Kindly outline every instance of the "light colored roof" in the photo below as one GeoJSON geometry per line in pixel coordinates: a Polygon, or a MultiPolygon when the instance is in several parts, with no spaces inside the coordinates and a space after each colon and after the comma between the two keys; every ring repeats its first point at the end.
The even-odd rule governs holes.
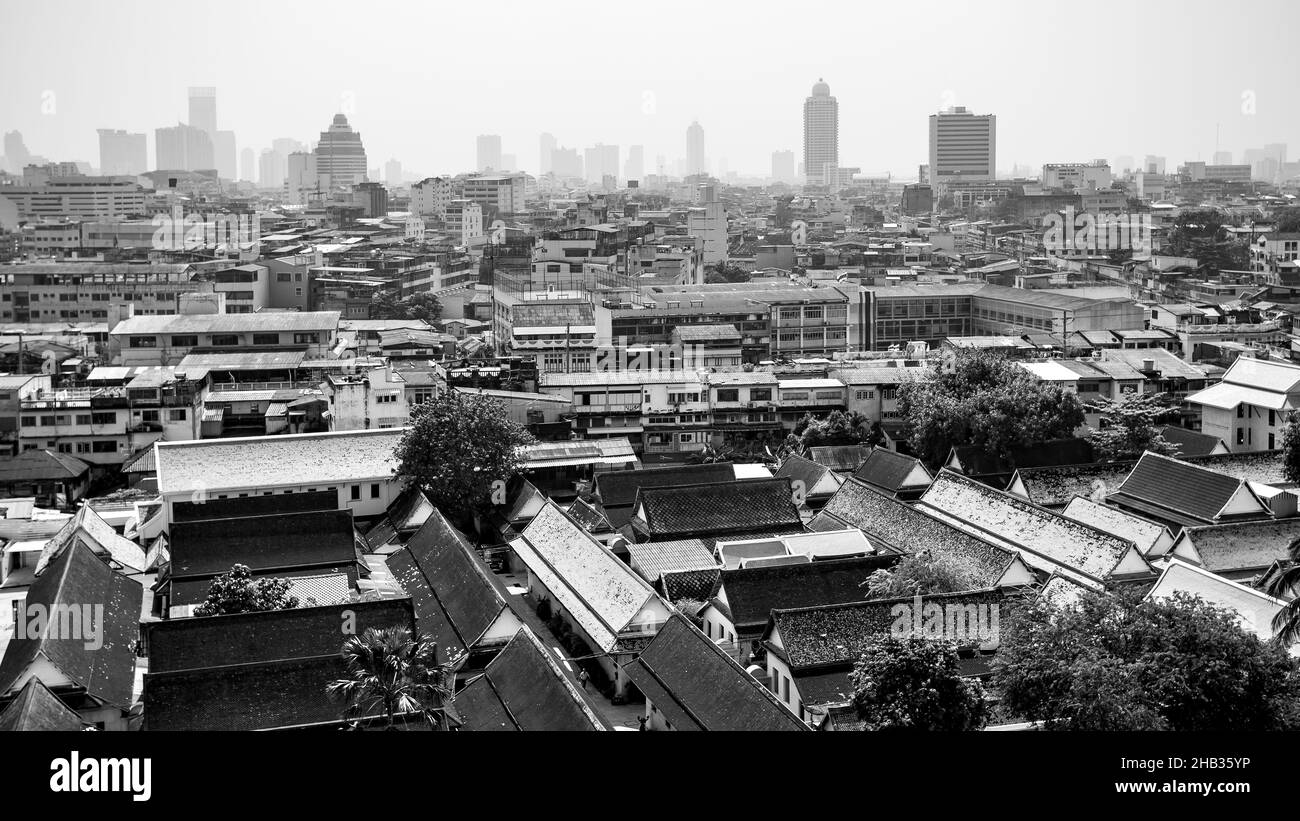
{"type": "Polygon", "coordinates": [[[596,650],[611,651],[617,643],[618,635],[644,608],[649,600],[656,595],[647,582],[579,526],[552,502],[548,503],[510,545],[531,572],[598,646],[596,650]]]}
{"type": "Polygon", "coordinates": [[[1164,525],[1144,519],[1133,514],[1078,496],[1071,500],[1063,511],[1062,515],[1124,539],[1134,542],[1140,551],[1146,556],[1162,537],[1170,534],[1164,525]]]}
{"type": "Polygon", "coordinates": [[[1174,558],[1170,560],[1156,583],[1147,595],[1147,599],[1163,599],[1180,592],[1198,596],[1206,602],[1235,612],[1240,619],[1243,628],[1266,641],[1273,637],[1272,619],[1287,604],[1283,601],[1174,558]]]}
{"type": "Polygon", "coordinates": [[[655,582],[666,572],[714,568],[719,567],[713,551],[699,538],[673,541],[645,543],[632,543],[627,545],[632,567],[649,581],[655,582]]]}
{"type": "Polygon", "coordinates": [[[621,465],[636,461],[635,453],[627,437],[615,438],[557,442],[539,442],[523,447],[524,468],[529,469],[559,466],[595,464],[621,465]]]}
{"type": "Polygon", "coordinates": [[[1089,592],[1089,588],[1082,586],[1065,575],[1054,572],[1038,593],[1038,599],[1045,600],[1048,604],[1058,608],[1071,607],[1078,603],[1083,594],[1089,592]]]}
{"type": "Polygon", "coordinates": [[[539,385],[544,387],[662,384],[662,383],[698,386],[702,384],[700,376],[692,372],[656,370],[645,371],[602,371],[578,373],[543,373],[539,375],[539,385]]]}
{"type": "Polygon", "coordinates": [[[285,435],[157,443],[158,486],[161,494],[191,493],[200,490],[212,492],[229,489],[262,488],[303,484],[324,486],[393,477],[397,464],[393,452],[405,428],[311,434],[285,435]]]}
{"type": "Polygon", "coordinates": [[[1051,360],[1040,362],[1017,362],[1019,366],[1031,373],[1041,381],[1054,382],[1066,381],[1073,382],[1079,379],[1080,375],[1071,368],[1051,360]]]}
{"type": "Polygon", "coordinates": [[[143,572],[146,568],[146,557],[144,549],[134,542],[121,536],[98,514],[88,505],[84,505],[63,526],[56,535],[45,544],[35,570],[38,575],[65,550],[80,542],[84,543],[98,555],[107,555],[128,572],[143,572]]]}
{"type": "Polygon", "coordinates": [[[1187,397],[1187,402],[1222,409],[1232,409],[1243,403],[1276,411],[1295,408],[1285,393],[1279,393],[1222,382],[1187,397]]]}
{"type": "Polygon", "coordinates": [[[1223,382],[1279,393],[1291,393],[1300,390],[1300,366],[1267,360],[1239,356],[1231,365],[1223,376],[1223,382]]]}
{"type": "Polygon", "coordinates": [[[781,390],[790,389],[824,389],[841,388],[845,387],[843,382],[837,379],[831,379],[824,378],[820,379],[799,379],[779,380],[779,386],[781,390]]]}
{"type": "Polygon", "coordinates": [[[293,332],[332,331],[338,328],[340,313],[335,311],[311,312],[278,312],[227,314],[188,314],[135,316],[118,323],[111,332],[115,336],[130,335],[227,333],[268,331],[293,332]]]}

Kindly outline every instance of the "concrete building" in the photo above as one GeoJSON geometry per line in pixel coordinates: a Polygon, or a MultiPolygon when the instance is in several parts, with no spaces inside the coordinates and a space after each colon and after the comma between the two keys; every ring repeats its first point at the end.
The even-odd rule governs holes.
{"type": "Polygon", "coordinates": [[[360,133],[353,130],[344,114],[336,114],[328,130],[320,133],[320,138],[314,151],[320,190],[331,191],[340,187],[350,187],[367,179],[367,159],[360,133]]]}
{"type": "Polygon", "coordinates": [[[502,164],[502,147],[500,135],[479,135],[476,140],[476,168],[480,173],[497,172],[504,170],[502,164]]]}
{"type": "Polygon", "coordinates": [[[1281,447],[1283,428],[1293,412],[1300,409],[1300,367],[1289,363],[1240,357],[1228,369],[1220,383],[1188,396],[1186,402],[1200,411],[1202,433],[1220,438],[1233,453],[1272,450],[1281,447]]]}
{"type": "Polygon", "coordinates": [[[704,131],[698,121],[693,121],[686,131],[686,170],[688,175],[708,174],[704,142],[704,131]]]}
{"type": "Polygon", "coordinates": [[[147,139],[145,133],[129,133],[125,130],[99,129],[100,174],[118,176],[132,176],[140,174],[148,170],[147,149],[147,139]]]}
{"type": "Polygon", "coordinates": [[[305,350],[309,358],[333,359],[338,342],[338,311],[318,312],[287,312],[240,314],[214,313],[185,313],[167,316],[136,316],[122,321],[109,331],[110,348],[117,354],[122,365],[143,365],[174,364],[196,348],[223,348],[232,350],[250,346],[305,350]]]}
{"type": "Polygon", "coordinates": [[[423,216],[431,216],[441,220],[446,219],[448,206],[453,198],[453,180],[448,177],[429,177],[411,187],[409,208],[411,212],[423,216]]]}
{"type": "Polygon", "coordinates": [[[459,198],[478,203],[485,213],[494,213],[498,215],[518,213],[526,210],[526,179],[524,175],[472,175],[456,180],[459,190],[459,198]]]}
{"type": "Polygon", "coordinates": [[[774,182],[790,184],[796,181],[794,152],[790,150],[779,150],[773,152],[771,156],[771,176],[774,182]]]}
{"type": "Polygon", "coordinates": [[[456,199],[450,201],[446,207],[445,216],[447,230],[456,240],[458,245],[463,246],[473,245],[484,236],[484,227],[483,208],[479,203],[466,199],[456,199]]]}
{"type": "Polygon", "coordinates": [[[1051,163],[1043,165],[1041,183],[1044,189],[1082,189],[1095,190],[1109,188],[1113,180],[1110,165],[1104,160],[1095,160],[1090,163],[1051,163]]]}
{"type": "Polygon", "coordinates": [[[155,164],[158,170],[183,170],[187,171],[210,170],[216,168],[214,138],[206,131],[193,125],[179,124],[173,127],[155,129],[155,164]]]}
{"type": "Polygon", "coordinates": [[[8,200],[13,205],[13,217],[6,218],[5,209],[0,208],[0,228],[15,230],[17,221],[32,221],[52,219],[120,219],[134,216],[141,217],[146,215],[146,191],[131,177],[68,177],[59,179],[51,179],[39,185],[17,185],[0,187],[0,199],[8,200]]]}
{"type": "Polygon", "coordinates": [[[286,202],[291,205],[308,205],[314,197],[319,197],[318,184],[320,180],[314,154],[305,152],[294,152],[287,157],[286,202]]]}
{"type": "Polygon", "coordinates": [[[993,181],[996,176],[996,115],[976,115],[960,105],[932,115],[929,119],[929,171],[931,184],[941,188],[947,183],[965,181],[993,181]]]}
{"type": "Polygon", "coordinates": [[[805,101],[803,109],[804,143],[803,160],[807,184],[821,186],[830,185],[837,178],[839,165],[838,138],[838,102],[830,93],[829,85],[820,79],[812,88],[812,93],[805,101]]]}

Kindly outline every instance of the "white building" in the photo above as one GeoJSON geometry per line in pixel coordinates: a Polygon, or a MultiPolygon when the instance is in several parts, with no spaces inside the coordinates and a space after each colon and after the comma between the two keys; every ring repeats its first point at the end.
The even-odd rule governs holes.
{"type": "Polygon", "coordinates": [[[965,181],[992,181],[996,175],[996,115],[976,115],[959,105],[929,116],[929,171],[931,184],[940,188],[947,183],[965,181]]]}

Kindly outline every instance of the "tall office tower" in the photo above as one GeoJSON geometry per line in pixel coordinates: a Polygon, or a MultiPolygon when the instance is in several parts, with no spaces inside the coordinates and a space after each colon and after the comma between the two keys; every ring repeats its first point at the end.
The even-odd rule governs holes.
{"type": "Polygon", "coordinates": [[[500,171],[502,166],[502,156],[501,139],[499,135],[479,135],[476,142],[477,156],[477,170],[481,172],[491,171],[500,171]]]}
{"type": "Polygon", "coordinates": [[[585,181],[598,185],[603,183],[605,175],[617,177],[619,170],[619,146],[613,145],[598,144],[585,150],[585,181]]]}
{"type": "Polygon", "coordinates": [[[1144,159],[1142,170],[1147,173],[1164,175],[1166,172],[1167,161],[1165,157],[1156,155],[1146,155],[1144,159]]]}
{"type": "Polygon", "coordinates": [[[794,181],[795,175],[795,158],[793,150],[779,150],[773,152],[771,156],[771,177],[775,182],[790,183],[794,181]]]}
{"type": "Polygon", "coordinates": [[[551,133],[542,133],[539,139],[539,161],[538,172],[539,176],[553,172],[552,155],[557,146],[556,138],[551,133]]]}
{"type": "Polygon", "coordinates": [[[583,177],[583,161],[577,150],[560,147],[551,152],[551,165],[552,173],[557,177],[563,179],[583,177]]]}
{"type": "Polygon", "coordinates": [[[241,150],[240,159],[240,177],[242,181],[251,183],[256,181],[257,177],[257,156],[255,151],[251,147],[247,147],[241,150]]]}
{"type": "Polygon", "coordinates": [[[686,171],[688,175],[703,174],[707,173],[705,157],[704,138],[704,130],[697,121],[693,121],[686,131],[686,171]]]}
{"type": "Polygon", "coordinates": [[[314,150],[320,189],[328,191],[341,186],[351,186],[365,181],[367,173],[367,159],[360,133],[353,130],[344,114],[336,114],[328,130],[320,133],[320,138],[314,150]]]}
{"type": "Polygon", "coordinates": [[[629,147],[627,159],[624,164],[624,180],[642,180],[644,173],[644,149],[642,145],[633,145],[629,147]]]}
{"type": "Polygon", "coordinates": [[[961,181],[986,181],[996,179],[996,115],[975,115],[963,107],[951,107],[945,111],[929,116],[929,169],[931,185],[938,186],[961,181]]]}
{"type": "Polygon", "coordinates": [[[212,87],[190,87],[188,91],[189,95],[189,119],[188,124],[207,133],[211,139],[215,140],[217,129],[216,98],[216,89],[212,87]]]}
{"type": "Polygon", "coordinates": [[[234,180],[237,176],[237,159],[236,136],[234,131],[216,131],[214,143],[214,162],[220,178],[234,180]]]}
{"type": "Polygon", "coordinates": [[[397,159],[391,159],[385,164],[384,175],[385,182],[388,186],[393,187],[402,185],[403,181],[403,174],[402,165],[397,159]]]}
{"type": "Polygon", "coordinates": [[[155,153],[157,170],[177,170],[194,171],[215,169],[213,140],[205,130],[189,125],[179,124],[175,127],[155,129],[155,153]]]}
{"type": "Polygon", "coordinates": [[[1217,165],[1232,165],[1232,151],[1216,151],[1213,155],[1213,160],[1212,164],[1217,165]]]}
{"type": "Polygon", "coordinates": [[[31,155],[24,143],[21,133],[17,131],[6,132],[4,139],[4,157],[10,173],[20,174],[31,159],[31,155]]]}
{"type": "Polygon", "coordinates": [[[838,102],[830,93],[829,85],[819,78],[803,106],[804,144],[804,167],[808,185],[832,185],[838,177],[839,158],[838,147],[838,102]]]}
{"type": "Polygon", "coordinates": [[[286,202],[291,205],[308,205],[316,192],[319,180],[315,155],[307,152],[294,152],[287,157],[286,202]]]}
{"type": "Polygon", "coordinates": [[[283,188],[287,177],[287,160],[272,149],[264,149],[261,153],[259,160],[259,187],[264,188],[283,188]]]}
{"type": "Polygon", "coordinates": [[[124,175],[137,175],[147,171],[147,136],[143,133],[129,133],[124,130],[99,129],[100,173],[105,176],[124,175]]]}

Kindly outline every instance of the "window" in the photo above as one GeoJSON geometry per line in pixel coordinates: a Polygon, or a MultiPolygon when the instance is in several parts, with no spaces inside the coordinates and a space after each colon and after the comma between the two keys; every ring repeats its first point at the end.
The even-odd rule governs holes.
{"type": "Polygon", "coordinates": [[[882,400],[895,400],[897,397],[897,387],[882,388],[881,395],[882,400]]]}
{"type": "Polygon", "coordinates": [[[91,414],[91,424],[96,425],[114,425],[117,421],[117,417],[116,412],[97,412],[91,414]]]}
{"type": "Polygon", "coordinates": [[[214,346],[235,346],[239,345],[239,338],[237,334],[213,334],[211,344],[214,346]]]}
{"type": "Polygon", "coordinates": [[[372,499],[376,499],[380,498],[380,485],[377,483],[375,483],[370,485],[370,496],[372,499]]]}
{"type": "Polygon", "coordinates": [[[361,497],[361,489],[359,485],[354,485],[350,487],[351,495],[351,500],[359,500],[361,497]]]}
{"type": "Polygon", "coordinates": [[[157,338],[153,336],[133,336],[129,338],[128,344],[130,348],[153,348],[157,347],[157,338]]]}
{"type": "Polygon", "coordinates": [[[782,700],[788,704],[790,699],[789,687],[790,683],[790,679],[782,675],[781,680],[782,700]]]}
{"type": "Polygon", "coordinates": [[[279,333],[253,333],[253,345],[279,345],[279,333]]]}
{"type": "Polygon", "coordinates": [[[1244,412],[1244,405],[1239,404],[1236,409],[1236,414],[1237,418],[1243,418],[1244,412]]]}
{"type": "Polygon", "coordinates": [[[750,400],[755,402],[764,401],[771,401],[772,397],[772,392],[770,388],[752,388],[750,391],[750,400]]]}
{"type": "Polygon", "coordinates": [[[1268,422],[1269,426],[1275,426],[1276,422],[1276,412],[1273,410],[1269,410],[1269,420],[1268,422]]]}
{"type": "Polygon", "coordinates": [[[38,419],[34,416],[23,416],[21,423],[23,427],[33,427],[38,425],[38,419]]]}
{"type": "Polygon", "coordinates": [[[319,333],[311,333],[294,333],[294,344],[318,344],[320,340],[319,337],[319,333]]]}
{"type": "Polygon", "coordinates": [[[182,422],[187,420],[187,409],[183,408],[177,409],[169,409],[168,414],[168,421],[173,422],[182,422]]]}
{"type": "Polygon", "coordinates": [[[735,402],[739,401],[739,389],[718,389],[717,394],[717,402],[735,402]]]}
{"type": "Polygon", "coordinates": [[[92,443],[92,453],[116,453],[118,449],[117,442],[113,440],[107,440],[105,441],[96,441],[92,443]]]}
{"type": "Polygon", "coordinates": [[[855,393],[855,399],[860,400],[871,400],[875,398],[875,390],[857,390],[855,393]]]}
{"type": "Polygon", "coordinates": [[[277,282],[288,282],[292,281],[291,274],[286,272],[277,273],[277,282]]]}
{"type": "Polygon", "coordinates": [[[1243,428],[1236,428],[1236,444],[1240,445],[1245,443],[1245,432],[1243,428]]]}

